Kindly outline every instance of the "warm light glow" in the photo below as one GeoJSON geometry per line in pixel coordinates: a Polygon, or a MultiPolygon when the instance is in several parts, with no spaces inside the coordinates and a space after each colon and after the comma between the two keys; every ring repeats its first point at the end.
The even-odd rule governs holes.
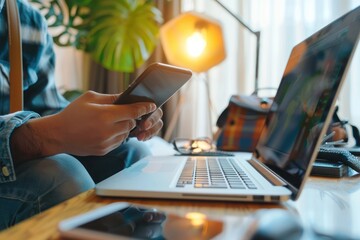
{"type": "Polygon", "coordinates": [[[207,43],[204,37],[199,31],[195,31],[193,34],[186,39],[186,50],[187,52],[190,56],[195,58],[200,56],[203,53],[207,43]]]}
{"type": "Polygon", "coordinates": [[[206,215],[205,215],[201,213],[194,212],[190,212],[185,215],[186,218],[190,220],[192,225],[195,226],[200,226],[204,225],[204,224],[206,221],[206,215]]]}
{"type": "Polygon", "coordinates": [[[205,15],[194,12],[186,12],[169,21],[160,28],[160,37],[162,46],[167,60],[170,64],[182,67],[188,68],[198,73],[207,71],[224,60],[226,55],[221,25],[215,20],[205,15]]]}

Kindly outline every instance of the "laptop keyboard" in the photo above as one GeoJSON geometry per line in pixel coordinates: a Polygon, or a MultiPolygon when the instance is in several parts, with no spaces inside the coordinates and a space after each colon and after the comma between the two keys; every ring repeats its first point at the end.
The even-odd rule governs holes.
{"type": "Polygon", "coordinates": [[[221,188],[244,189],[248,188],[251,189],[256,189],[256,186],[238,164],[236,164],[234,158],[230,158],[206,157],[189,157],[177,182],[176,187],[184,187],[190,185],[196,188],[221,188]]]}

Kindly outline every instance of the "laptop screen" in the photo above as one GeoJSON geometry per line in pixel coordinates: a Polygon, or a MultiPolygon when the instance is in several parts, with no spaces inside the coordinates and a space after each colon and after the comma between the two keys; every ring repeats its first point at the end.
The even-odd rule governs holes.
{"type": "Polygon", "coordinates": [[[287,182],[296,196],[303,183],[304,178],[311,171],[310,165],[316,155],[316,148],[324,136],[327,122],[329,122],[328,116],[331,111],[345,72],[356,47],[359,35],[360,25],[360,7],[359,7],[324,28],[293,48],[282,79],[257,146],[254,153],[255,157],[287,182]]]}

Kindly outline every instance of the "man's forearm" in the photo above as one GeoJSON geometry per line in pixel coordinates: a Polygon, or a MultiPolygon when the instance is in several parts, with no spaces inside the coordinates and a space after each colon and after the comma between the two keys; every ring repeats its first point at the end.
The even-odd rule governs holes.
{"type": "Polygon", "coordinates": [[[53,155],[59,153],[59,148],[57,147],[58,141],[54,135],[56,131],[54,131],[54,127],[52,123],[51,116],[47,117],[29,120],[29,121],[18,128],[14,129],[10,139],[11,152],[14,164],[18,165],[26,161],[34,159],[48,156],[53,155]]]}

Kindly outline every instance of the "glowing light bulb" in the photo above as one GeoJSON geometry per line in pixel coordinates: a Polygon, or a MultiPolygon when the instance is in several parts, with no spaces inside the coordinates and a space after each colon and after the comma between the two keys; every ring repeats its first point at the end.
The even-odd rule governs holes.
{"type": "Polygon", "coordinates": [[[195,58],[200,56],[203,52],[206,46],[206,41],[204,37],[200,32],[196,31],[193,34],[186,39],[186,50],[187,52],[190,56],[195,58]]]}

